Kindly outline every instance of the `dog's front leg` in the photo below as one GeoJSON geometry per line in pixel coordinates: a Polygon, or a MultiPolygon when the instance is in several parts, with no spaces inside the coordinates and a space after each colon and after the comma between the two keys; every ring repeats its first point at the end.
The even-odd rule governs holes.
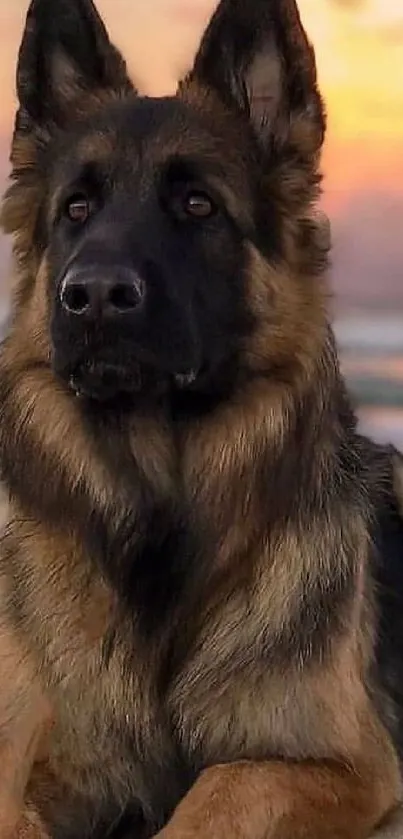
{"type": "Polygon", "coordinates": [[[357,765],[354,771],[336,763],[297,762],[242,762],[215,766],[204,771],[188,794],[179,805],[169,822],[155,839],[367,839],[386,814],[395,806],[398,793],[398,780],[393,767],[381,777],[376,766],[357,765]]]}

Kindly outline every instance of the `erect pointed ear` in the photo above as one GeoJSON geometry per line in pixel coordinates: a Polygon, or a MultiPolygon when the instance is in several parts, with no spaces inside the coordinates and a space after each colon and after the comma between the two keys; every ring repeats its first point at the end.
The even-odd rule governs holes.
{"type": "Polygon", "coordinates": [[[85,95],[106,90],[121,91],[133,90],[123,59],[117,50],[111,43],[104,25],[91,0],[32,0],[27,16],[25,29],[19,53],[17,72],[17,90],[20,108],[17,120],[17,128],[28,129],[49,121],[56,122],[67,115],[71,106],[84,100],[85,95]]]}
{"type": "Polygon", "coordinates": [[[304,141],[311,140],[311,151],[320,147],[325,133],[325,118],[323,104],[317,87],[316,66],[314,52],[303,28],[295,0],[221,0],[202,39],[193,68],[181,86],[182,90],[195,83],[204,88],[213,89],[227,106],[241,110],[250,121],[259,139],[265,144],[272,138],[282,141],[297,139],[298,132],[305,135],[304,141]]]}

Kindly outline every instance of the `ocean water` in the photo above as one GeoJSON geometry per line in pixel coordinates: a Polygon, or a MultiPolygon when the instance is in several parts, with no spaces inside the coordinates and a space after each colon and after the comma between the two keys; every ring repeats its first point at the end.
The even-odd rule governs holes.
{"type": "Polygon", "coordinates": [[[360,425],[363,432],[383,443],[390,442],[403,450],[403,309],[392,310],[378,312],[361,310],[344,311],[335,321],[334,326],[340,354],[341,363],[360,421],[360,425]]]}

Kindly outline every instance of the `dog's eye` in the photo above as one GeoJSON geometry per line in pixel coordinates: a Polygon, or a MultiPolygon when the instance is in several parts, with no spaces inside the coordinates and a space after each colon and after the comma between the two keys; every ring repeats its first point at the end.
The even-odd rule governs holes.
{"type": "Polygon", "coordinates": [[[66,201],[65,210],[65,214],[71,222],[79,224],[84,224],[89,217],[91,210],[90,203],[84,195],[74,195],[66,201]]]}
{"type": "Polygon", "coordinates": [[[216,212],[216,207],[212,199],[204,192],[192,192],[185,196],[184,207],[187,215],[203,219],[211,217],[216,212]]]}

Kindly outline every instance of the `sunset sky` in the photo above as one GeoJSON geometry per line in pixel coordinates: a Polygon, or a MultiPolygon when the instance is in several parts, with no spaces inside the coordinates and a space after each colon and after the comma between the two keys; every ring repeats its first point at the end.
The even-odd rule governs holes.
{"type": "MultiPolygon", "coordinates": [[[[319,73],[329,112],[329,131],[324,158],[325,180],[324,204],[332,219],[335,244],[333,280],[340,297],[373,299],[382,303],[394,297],[403,306],[403,2],[399,0],[299,0],[302,17],[316,48],[319,73]]],[[[177,75],[188,66],[204,24],[215,4],[213,0],[98,0],[98,5],[116,42],[123,50],[136,79],[146,92],[158,94],[172,89],[177,75]]],[[[0,0],[0,76],[1,106],[0,121],[0,177],[4,179],[7,170],[6,153],[12,122],[14,65],[28,0],[0,0]]]]}

